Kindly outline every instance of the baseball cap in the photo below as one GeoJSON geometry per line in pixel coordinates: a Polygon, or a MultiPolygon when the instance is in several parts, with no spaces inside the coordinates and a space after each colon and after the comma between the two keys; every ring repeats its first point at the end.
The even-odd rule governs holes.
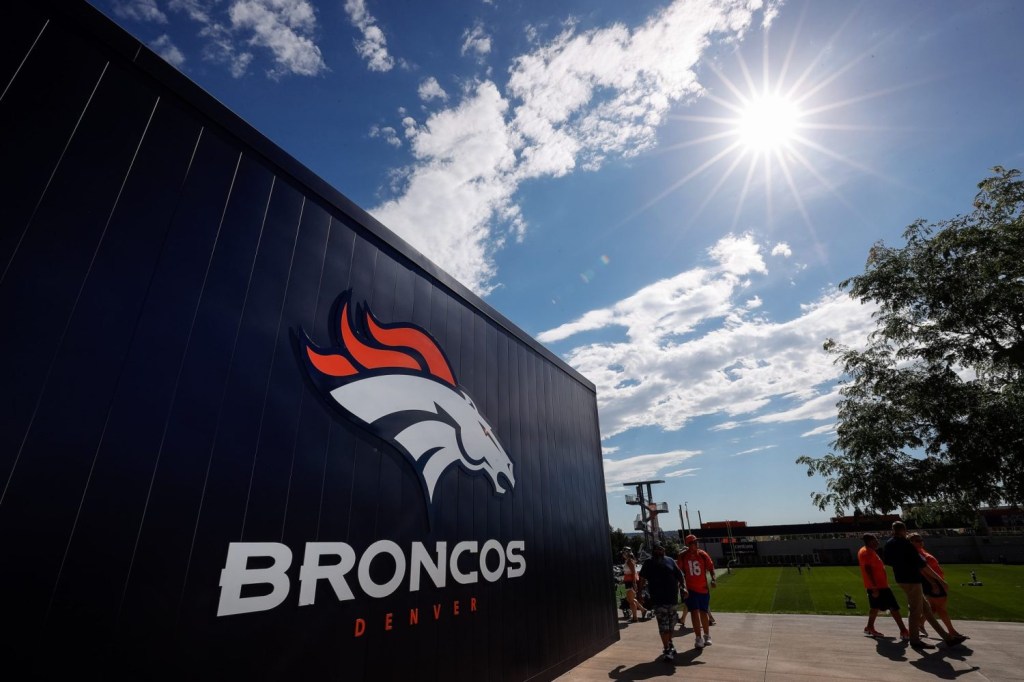
{"type": "Polygon", "coordinates": [[[685,543],[688,545],[692,543],[697,542],[698,540],[696,536],[692,534],[685,536],[685,543]]]}

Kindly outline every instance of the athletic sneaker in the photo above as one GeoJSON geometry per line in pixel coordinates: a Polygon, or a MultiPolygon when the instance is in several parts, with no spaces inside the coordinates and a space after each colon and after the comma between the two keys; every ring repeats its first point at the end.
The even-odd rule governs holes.
{"type": "Polygon", "coordinates": [[[662,655],[662,660],[666,661],[670,661],[674,660],[675,654],[676,653],[673,647],[670,646],[665,648],[662,655]]]}
{"type": "MultiPolygon", "coordinates": [[[[865,627],[863,633],[871,637],[880,638],[884,637],[884,635],[873,628],[865,627]]],[[[907,633],[907,637],[909,638],[909,633],[907,633]]]]}
{"type": "Polygon", "coordinates": [[[916,649],[936,649],[935,645],[925,642],[919,639],[915,640],[912,639],[910,642],[910,646],[916,649]]]}
{"type": "Polygon", "coordinates": [[[704,637],[704,646],[710,646],[712,645],[712,641],[710,636],[709,635],[704,637]]]}
{"type": "Polygon", "coordinates": [[[910,639],[910,634],[908,630],[905,629],[900,631],[900,638],[901,640],[906,641],[910,639]]]}
{"type": "Polygon", "coordinates": [[[695,641],[695,648],[700,649],[704,647],[704,640],[701,636],[697,635],[695,641]]]}

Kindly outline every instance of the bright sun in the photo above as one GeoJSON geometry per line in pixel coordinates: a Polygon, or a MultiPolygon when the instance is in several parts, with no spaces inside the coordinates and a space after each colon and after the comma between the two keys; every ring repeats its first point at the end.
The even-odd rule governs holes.
{"type": "Polygon", "coordinates": [[[800,113],[796,106],[785,98],[777,96],[766,96],[748,101],[737,121],[736,130],[740,143],[747,149],[753,152],[771,152],[787,146],[794,138],[798,125],[800,113]]]}
{"type": "Polygon", "coordinates": [[[748,196],[754,187],[763,192],[765,200],[764,223],[772,224],[776,187],[787,187],[794,204],[813,235],[814,227],[802,197],[811,177],[846,203],[828,178],[816,168],[816,159],[823,157],[846,164],[862,172],[874,173],[870,169],[820,143],[812,133],[822,130],[840,131],[871,130],[854,124],[822,121],[820,115],[843,106],[883,95],[886,91],[861,94],[849,99],[833,99],[827,89],[854,61],[831,72],[818,74],[817,81],[811,79],[820,60],[810,60],[804,72],[787,79],[793,49],[792,44],[778,77],[772,77],[765,46],[762,80],[756,81],[741,54],[737,53],[742,81],[735,83],[711,64],[710,69],[718,76],[724,88],[708,89],[703,96],[723,110],[720,115],[679,115],[672,118],[716,126],[718,130],[663,149],[669,151],[713,142],[718,148],[659,193],[638,210],[645,210],[691,180],[719,164],[723,171],[699,205],[688,213],[691,224],[720,193],[734,174],[742,178],[736,191],[732,186],[730,203],[734,204],[732,229],[738,226],[748,196]],[[746,171],[736,172],[745,165],[746,171]]]}

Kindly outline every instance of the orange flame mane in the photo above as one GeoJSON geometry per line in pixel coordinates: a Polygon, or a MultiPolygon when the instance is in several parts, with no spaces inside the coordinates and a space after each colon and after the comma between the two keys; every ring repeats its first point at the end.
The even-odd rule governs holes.
{"type": "Polygon", "coordinates": [[[368,309],[363,310],[363,330],[373,346],[361,340],[353,327],[348,301],[346,301],[339,316],[341,347],[339,353],[320,353],[307,344],[306,353],[315,368],[326,375],[338,377],[350,377],[373,370],[392,368],[397,369],[406,369],[429,375],[455,387],[456,381],[442,350],[430,336],[416,327],[405,325],[384,326],[377,322],[368,309]]]}

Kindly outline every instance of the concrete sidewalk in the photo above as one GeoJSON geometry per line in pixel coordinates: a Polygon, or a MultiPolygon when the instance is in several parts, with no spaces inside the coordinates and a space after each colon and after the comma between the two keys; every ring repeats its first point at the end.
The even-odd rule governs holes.
{"type": "MultiPolygon", "coordinates": [[[[954,679],[969,681],[1024,680],[1024,624],[975,621],[954,621],[959,631],[971,637],[964,644],[948,649],[935,637],[924,640],[937,648],[914,650],[894,637],[877,640],[862,635],[867,617],[715,613],[717,625],[711,628],[713,646],[695,650],[691,627],[675,631],[674,643],[678,653],[673,663],[660,661],[661,647],[655,620],[630,625],[620,620],[621,640],[556,679],[565,682],[584,682],[616,680],[645,680],[674,676],[692,680],[771,681],[857,680],[861,682],[954,679]]],[[[897,627],[887,615],[880,615],[875,626],[886,635],[897,635],[897,627]]]]}

